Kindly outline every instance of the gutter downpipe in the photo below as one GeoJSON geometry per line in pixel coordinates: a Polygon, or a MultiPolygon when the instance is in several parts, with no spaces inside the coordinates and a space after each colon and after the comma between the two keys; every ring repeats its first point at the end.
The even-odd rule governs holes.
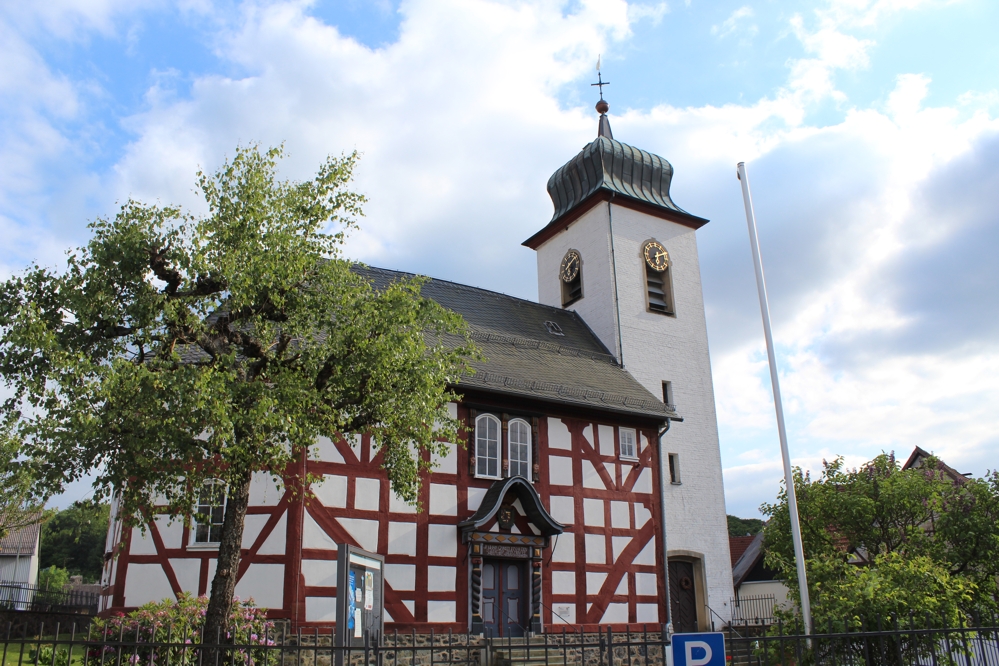
{"type": "Polygon", "coordinates": [[[658,433],[657,442],[657,456],[659,463],[659,473],[661,525],[663,537],[662,554],[664,578],[664,585],[666,597],[666,625],[664,642],[670,643],[673,632],[670,597],[668,562],[667,521],[665,491],[666,491],[665,476],[663,464],[663,445],[662,438],[670,430],[671,420],[667,418],[665,427],[658,433]]]}
{"type": "Polygon", "coordinates": [[[612,202],[616,193],[612,192],[608,203],[608,216],[610,239],[610,247],[614,288],[614,295],[616,315],[618,342],[618,358],[621,368],[625,367],[623,356],[623,345],[621,319],[618,286],[618,279],[616,265],[616,260],[612,214],[612,202]]]}

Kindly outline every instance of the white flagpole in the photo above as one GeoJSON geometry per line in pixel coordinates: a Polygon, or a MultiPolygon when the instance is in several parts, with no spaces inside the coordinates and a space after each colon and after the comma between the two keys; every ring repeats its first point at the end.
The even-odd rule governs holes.
{"type": "Polygon", "coordinates": [[[737,174],[741,184],[748,226],[766,342],[781,450],[798,580],[805,635],[810,635],[812,631],[811,613],[795,489],[793,479],[789,455],[771,326],[768,302],[755,219],[745,164],[741,161],[737,166],[737,174]]]}

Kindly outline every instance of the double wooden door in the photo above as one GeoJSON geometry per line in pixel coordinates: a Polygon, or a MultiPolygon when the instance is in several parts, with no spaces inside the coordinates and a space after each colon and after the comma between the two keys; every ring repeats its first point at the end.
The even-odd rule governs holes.
{"type": "Polygon", "coordinates": [[[526,574],[527,570],[524,561],[484,558],[482,568],[481,612],[486,636],[511,636],[516,637],[524,635],[529,621],[528,603],[530,588],[526,574]]]}
{"type": "Polygon", "coordinates": [[[694,577],[694,567],[692,562],[679,560],[669,560],[668,565],[669,592],[671,616],[674,632],[682,633],[698,632],[697,621],[697,604],[694,577]]]}

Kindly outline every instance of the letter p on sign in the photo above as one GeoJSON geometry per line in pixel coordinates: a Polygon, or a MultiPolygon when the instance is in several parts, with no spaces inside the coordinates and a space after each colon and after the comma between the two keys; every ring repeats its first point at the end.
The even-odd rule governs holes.
{"type": "Polygon", "coordinates": [[[674,634],[672,638],[672,653],[674,666],[726,666],[724,642],[724,635],[718,631],[713,633],[674,634]]]}

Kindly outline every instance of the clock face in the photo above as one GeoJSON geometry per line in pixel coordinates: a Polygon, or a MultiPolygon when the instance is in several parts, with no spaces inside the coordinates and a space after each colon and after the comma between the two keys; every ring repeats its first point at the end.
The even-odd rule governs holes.
{"type": "Polygon", "coordinates": [[[665,248],[657,241],[650,241],[645,246],[643,252],[645,260],[650,268],[658,272],[665,271],[669,265],[669,255],[665,248]]]}
{"type": "Polygon", "coordinates": [[[571,282],[576,279],[580,271],[581,259],[580,254],[575,250],[569,250],[566,254],[561,263],[559,276],[562,280],[567,283],[571,282]]]}

